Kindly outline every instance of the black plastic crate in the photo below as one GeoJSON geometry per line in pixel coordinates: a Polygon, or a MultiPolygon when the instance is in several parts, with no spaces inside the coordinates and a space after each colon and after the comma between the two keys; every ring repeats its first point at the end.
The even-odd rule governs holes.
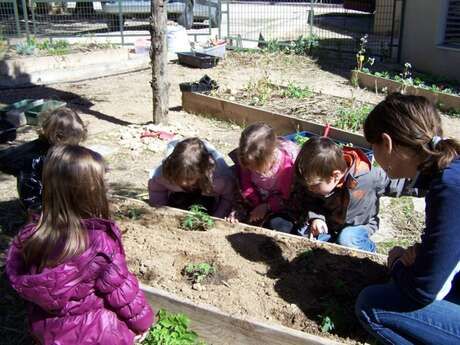
{"type": "Polygon", "coordinates": [[[0,143],[4,143],[8,141],[14,141],[16,138],[17,131],[15,126],[9,122],[3,119],[0,119],[0,143]]]}
{"type": "Polygon", "coordinates": [[[203,69],[215,67],[218,63],[219,59],[218,57],[206,54],[195,52],[184,52],[182,53],[177,53],[178,58],[181,65],[203,69]]]}

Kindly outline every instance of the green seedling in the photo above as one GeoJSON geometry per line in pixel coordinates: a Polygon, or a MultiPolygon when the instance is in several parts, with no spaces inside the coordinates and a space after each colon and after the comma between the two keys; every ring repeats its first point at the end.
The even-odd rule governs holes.
{"type": "Polygon", "coordinates": [[[334,324],[329,316],[321,316],[321,331],[324,333],[328,333],[334,330],[335,329],[335,325],[334,324]]]}
{"type": "Polygon", "coordinates": [[[36,53],[37,48],[34,41],[32,39],[28,42],[21,42],[16,45],[16,50],[17,54],[22,55],[32,55],[36,53]]]}
{"type": "Polygon", "coordinates": [[[214,226],[214,220],[208,214],[206,210],[203,206],[199,205],[194,205],[190,207],[190,212],[186,215],[181,224],[181,226],[184,230],[195,231],[204,231],[208,230],[214,226]]]}
{"type": "Polygon", "coordinates": [[[301,99],[310,98],[313,94],[313,92],[308,88],[310,87],[300,87],[291,82],[290,82],[282,94],[283,97],[301,99]]]}
{"type": "Polygon", "coordinates": [[[157,322],[151,329],[142,344],[143,345],[207,345],[203,342],[199,341],[197,333],[189,329],[190,319],[185,315],[180,313],[174,314],[169,313],[163,309],[160,309],[157,315],[157,322]]]}
{"type": "Polygon", "coordinates": [[[61,55],[68,54],[70,50],[70,45],[67,41],[63,40],[45,40],[39,43],[36,43],[37,48],[41,51],[45,51],[47,55],[61,55]]]}
{"type": "Polygon", "coordinates": [[[213,275],[214,275],[216,271],[215,267],[211,264],[205,262],[203,263],[193,264],[189,264],[185,266],[184,270],[184,274],[191,280],[193,284],[197,283],[201,283],[209,278],[213,275]]]}

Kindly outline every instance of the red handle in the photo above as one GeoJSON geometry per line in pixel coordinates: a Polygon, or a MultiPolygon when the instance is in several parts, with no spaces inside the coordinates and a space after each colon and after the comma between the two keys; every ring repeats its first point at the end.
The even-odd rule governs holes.
{"type": "Polygon", "coordinates": [[[327,137],[329,136],[330,128],[331,130],[331,125],[328,123],[327,123],[324,129],[323,136],[323,137],[327,137]]]}

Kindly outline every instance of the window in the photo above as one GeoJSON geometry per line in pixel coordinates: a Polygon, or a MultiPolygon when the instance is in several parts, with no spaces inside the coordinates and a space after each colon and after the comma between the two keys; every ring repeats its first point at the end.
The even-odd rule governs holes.
{"type": "Polygon", "coordinates": [[[460,47],[460,0],[449,0],[446,23],[444,42],[445,45],[452,46],[460,47]]]}

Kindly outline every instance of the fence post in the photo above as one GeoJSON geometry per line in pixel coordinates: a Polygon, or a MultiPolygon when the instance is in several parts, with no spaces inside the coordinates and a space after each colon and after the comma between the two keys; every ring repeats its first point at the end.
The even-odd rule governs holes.
{"type": "Polygon", "coordinates": [[[405,20],[405,16],[406,2],[405,0],[402,0],[401,18],[400,31],[399,36],[398,49],[397,62],[400,63],[401,63],[402,53],[402,48],[403,44],[402,44],[405,20]]]}
{"type": "Polygon", "coordinates": [[[33,32],[35,36],[36,34],[36,24],[35,15],[34,6],[35,0],[32,0],[31,3],[31,12],[32,20],[33,32]]]}
{"type": "Polygon", "coordinates": [[[19,15],[17,0],[13,0],[13,8],[15,19],[15,23],[18,36],[20,36],[21,32],[20,28],[19,15]]]}
{"type": "Polygon", "coordinates": [[[231,36],[230,35],[230,15],[229,4],[229,0],[226,0],[227,8],[227,37],[231,36]]]}
{"type": "Polygon", "coordinates": [[[121,0],[118,0],[119,21],[119,26],[121,37],[121,45],[124,46],[124,25],[122,9],[122,5],[121,0]]]}
{"type": "Polygon", "coordinates": [[[309,22],[310,28],[310,40],[313,36],[313,32],[314,14],[314,5],[313,0],[310,0],[310,9],[309,22]]]}
{"type": "Polygon", "coordinates": [[[22,0],[23,14],[25,22],[25,26],[27,43],[30,44],[30,35],[28,17],[28,13],[27,9],[26,0],[22,0]]]}

